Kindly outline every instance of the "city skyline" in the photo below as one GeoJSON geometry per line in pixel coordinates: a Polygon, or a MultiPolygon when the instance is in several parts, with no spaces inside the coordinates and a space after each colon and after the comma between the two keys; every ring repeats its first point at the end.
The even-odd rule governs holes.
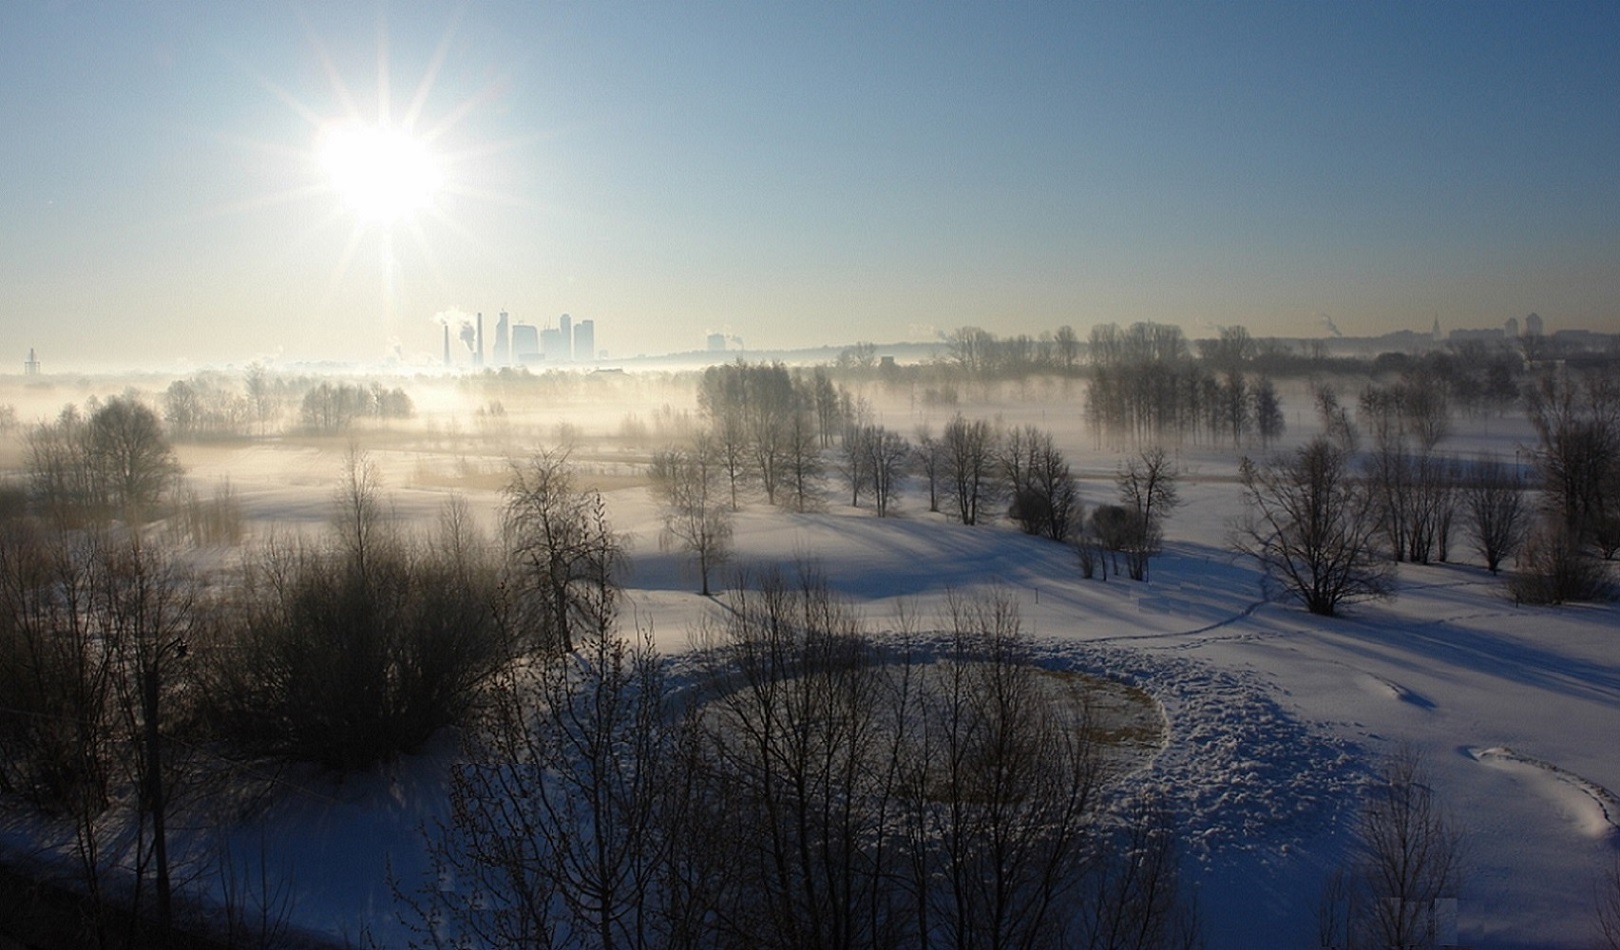
{"type": "Polygon", "coordinates": [[[186,3],[8,5],[0,14],[0,139],[11,173],[0,186],[1,333],[19,353],[32,345],[60,368],[286,360],[437,361],[436,315],[496,289],[512,314],[588,314],[613,331],[614,355],[698,350],[709,332],[743,336],[757,350],[912,340],[971,324],[1005,336],[1110,322],[1176,322],[1193,338],[1239,323],[1259,336],[1366,336],[1430,326],[1491,327],[1536,311],[1554,329],[1620,330],[1620,184],[1611,173],[1620,120],[1609,101],[1620,75],[1609,45],[1620,32],[1620,10],[1606,4],[1318,4],[761,7],[729,4],[463,8],[458,15],[429,4],[224,7],[186,3]]]}

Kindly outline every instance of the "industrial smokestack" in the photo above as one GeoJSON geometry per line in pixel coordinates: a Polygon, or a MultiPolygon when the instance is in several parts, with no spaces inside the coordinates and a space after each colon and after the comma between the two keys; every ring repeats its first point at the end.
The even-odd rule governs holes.
{"type": "Polygon", "coordinates": [[[445,323],[443,327],[443,363],[446,368],[451,367],[451,358],[450,345],[451,337],[449,324],[445,323]]]}
{"type": "Polygon", "coordinates": [[[478,312],[476,316],[476,347],[474,357],[474,365],[479,368],[483,367],[484,342],[482,313],[478,312]]]}

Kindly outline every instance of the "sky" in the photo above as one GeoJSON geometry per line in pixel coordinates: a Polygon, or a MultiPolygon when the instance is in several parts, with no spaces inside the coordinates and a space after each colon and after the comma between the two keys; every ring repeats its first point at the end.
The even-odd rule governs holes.
{"type": "Polygon", "coordinates": [[[1375,335],[1389,330],[1496,326],[1537,311],[1549,327],[1620,331],[1620,6],[1612,3],[941,3],[565,2],[340,4],[15,1],[0,8],[0,357],[36,347],[44,369],[240,365],[252,360],[439,361],[442,320],[506,309],[517,323],[595,320],[597,345],[614,357],[702,349],[706,333],[728,332],[752,350],[922,339],[968,324],[1006,335],[1143,320],[1178,323],[1194,338],[1237,323],[1259,336],[1375,335]],[[386,126],[381,172],[354,158],[335,179],[328,142],[386,126]],[[393,148],[416,157],[406,208],[369,206],[361,193],[403,167],[393,148]]]}

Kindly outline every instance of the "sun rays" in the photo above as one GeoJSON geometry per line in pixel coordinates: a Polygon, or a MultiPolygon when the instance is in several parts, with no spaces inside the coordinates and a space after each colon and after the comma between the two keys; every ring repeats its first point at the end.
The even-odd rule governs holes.
{"type": "Polygon", "coordinates": [[[279,242],[282,255],[330,242],[331,269],[312,306],[316,314],[329,314],[354,278],[365,276],[374,249],[377,262],[374,312],[394,322],[403,276],[414,273],[429,279],[438,293],[451,293],[438,261],[457,243],[475,239],[475,230],[454,216],[467,208],[453,199],[510,206],[521,201],[481,186],[480,167],[512,148],[511,143],[483,141],[470,131],[481,111],[501,90],[497,81],[462,93],[448,70],[460,15],[446,23],[408,98],[395,99],[395,87],[408,88],[394,68],[387,23],[378,21],[373,89],[365,79],[355,81],[357,63],[342,61],[307,17],[303,23],[306,42],[325,80],[323,93],[296,93],[297,84],[250,68],[256,82],[298,117],[308,134],[303,140],[253,138],[246,142],[268,166],[276,166],[275,186],[216,205],[211,214],[231,216],[302,207],[312,212],[295,234],[279,242]]]}

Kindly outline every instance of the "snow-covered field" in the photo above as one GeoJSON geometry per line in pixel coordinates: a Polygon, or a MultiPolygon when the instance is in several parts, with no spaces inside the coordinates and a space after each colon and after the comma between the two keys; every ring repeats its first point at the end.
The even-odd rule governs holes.
{"type": "MultiPolygon", "coordinates": [[[[1112,675],[1143,686],[1161,702],[1169,722],[1169,744],[1137,780],[1164,787],[1180,817],[1186,871],[1211,948],[1315,946],[1317,900],[1329,871],[1346,860],[1360,784],[1382,756],[1405,746],[1419,753],[1441,799],[1466,834],[1466,874],[1459,911],[1460,942],[1480,948],[1589,946],[1595,922],[1594,888],[1620,853],[1620,755],[1620,607],[1517,607],[1462,543],[1453,545],[1453,565],[1400,567],[1398,596],[1327,620],[1264,597],[1256,570],[1226,547],[1227,526],[1240,507],[1234,453],[1201,449],[1183,454],[1183,503],[1166,524],[1167,550],[1153,562],[1149,582],[1081,580],[1072,550],[1020,534],[1006,523],[968,528],[931,513],[914,486],[894,519],[851,508],[831,489],[826,511],[801,515],[753,503],[736,518],[735,564],[813,562],[879,631],[904,607],[926,618],[941,611],[947,594],[993,583],[1014,592],[1043,663],[1112,675]]],[[[409,890],[420,886],[425,866],[421,827],[442,811],[449,742],[367,774],[336,780],[305,770],[284,773],[274,803],[231,831],[237,856],[267,848],[266,866],[292,882],[285,906],[301,928],[341,938],[404,943],[389,876],[409,890]]],[[[604,450],[580,457],[604,488],[611,520],[632,545],[628,622],[651,625],[662,651],[677,653],[712,602],[698,596],[685,555],[659,550],[656,504],[634,479],[632,462],[604,450]]],[[[338,471],[338,448],[267,444],[210,449],[185,459],[200,486],[228,474],[253,523],[321,524],[338,471]]],[[[1007,422],[1049,426],[1081,472],[1087,504],[1114,499],[1110,474],[1120,457],[1079,428],[1071,402],[1047,419],[1052,394],[1041,392],[987,409],[1007,422]]],[[[450,461],[423,451],[375,451],[400,516],[426,516],[448,493],[450,461]]],[[[1486,444],[1508,456],[1531,438],[1527,426],[1495,420],[1467,425],[1443,449],[1466,455],[1486,444]]],[[[461,461],[461,490],[491,520],[500,498],[488,484],[499,463],[461,461]]],[[[901,432],[922,419],[915,407],[878,407],[901,432]]]]}

